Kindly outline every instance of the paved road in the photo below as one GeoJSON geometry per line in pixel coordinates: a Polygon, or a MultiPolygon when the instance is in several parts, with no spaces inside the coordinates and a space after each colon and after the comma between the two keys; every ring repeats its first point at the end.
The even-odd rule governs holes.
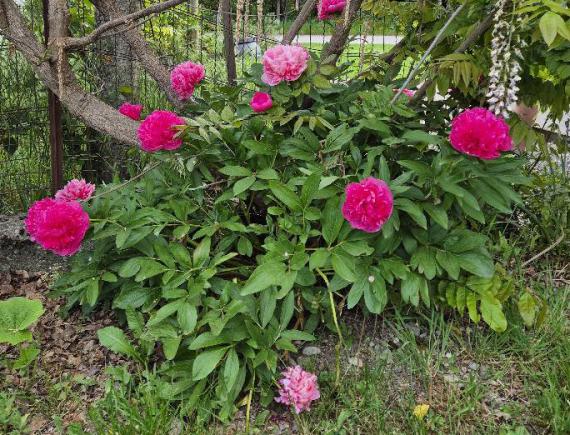
{"type": "MultiPolygon", "coordinates": [[[[386,35],[369,35],[365,37],[367,43],[384,44],[394,45],[398,43],[402,38],[398,36],[386,35]]],[[[316,43],[325,43],[330,41],[332,35],[300,35],[295,38],[295,42],[303,44],[307,44],[311,42],[316,43]]],[[[361,44],[362,35],[357,35],[351,40],[351,44],[361,44]]],[[[274,39],[278,40],[282,39],[280,35],[275,35],[274,39]]]]}

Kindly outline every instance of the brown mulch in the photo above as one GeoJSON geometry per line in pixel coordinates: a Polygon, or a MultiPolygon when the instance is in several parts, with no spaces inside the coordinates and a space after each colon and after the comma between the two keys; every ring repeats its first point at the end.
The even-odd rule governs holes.
{"type": "MultiPolygon", "coordinates": [[[[113,313],[108,311],[96,311],[89,317],[84,317],[78,309],[65,319],[58,315],[64,299],[51,299],[47,297],[50,275],[43,273],[32,273],[20,270],[9,272],[0,272],[0,301],[15,296],[20,296],[39,300],[43,303],[45,311],[42,317],[32,329],[33,336],[40,348],[40,354],[37,361],[28,370],[21,373],[0,366],[0,390],[16,394],[21,413],[29,414],[29,420],[33,433],[44,434],[56,433],[52,419],[54,415],[61,417],[64,426],[76,422],[85,423],[86,412],[92,402],[102,397],[106,379],[105,370],[107,366],[128,364],[127,360],[99,345],[96,333],[101,328],[115,323],[113,313]]],[[[17,356],[16,348],[0,344],[0,356],[11,359],[17,356]]]]}

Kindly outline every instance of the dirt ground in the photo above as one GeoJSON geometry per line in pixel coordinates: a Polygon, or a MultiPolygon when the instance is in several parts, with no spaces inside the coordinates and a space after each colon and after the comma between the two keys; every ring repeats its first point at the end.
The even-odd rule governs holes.
{"type": "Polygon", "coordinates": [[[114,315],[108,311],[99,311],[86,318],[80,311],[75,311],[67,318],[61,318],[60,313],[64,300],[48,298],[49,285],[55,274],[66,268],[66,260],[43,250],[28,239],[23,228],[23,216],[0,216],[0,300],[18,296],[41,300],[46,312],[31,330],[40,350],[38,360],[28,369],[20,372],[8,369],[1,363],[2,359],[13,359],[18,355],[15,348],[0,344],[0,391],[14,393],[23,412],[29,414],[29,421],[33,433],[42,434],[56,433],[53,416],[58,415],[64,427],[73,422],[84,422],[88,405],[103,395],[106,379],[105,368],[110,365],[119,365],[127,363],[122,358],[99,345],[96,333],[98,329],[114,323],[114,315]]]}

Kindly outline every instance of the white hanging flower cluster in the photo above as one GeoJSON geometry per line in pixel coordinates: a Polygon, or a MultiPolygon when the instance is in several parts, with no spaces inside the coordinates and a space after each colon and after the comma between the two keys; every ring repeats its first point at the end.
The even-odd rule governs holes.
{"type": "MultiPolygon", "coordinates": [[[[491,58],[492,64],[489,76],[489,90],[487,95],[489,108],[492,112],[505,118],[509,118],[509,112],[518,100],[518,96],[521,67],[520,63],[523,59],[522,53],[520,49],[523,43],[516,31],[515,21],[506,21],[504,11],[506,0],[498,0],[494,27],[492,33],[493,38],[491,44],[491,58]]],[[[517,17],[516,24],[520,23],[521,18],[517,17]]]]}

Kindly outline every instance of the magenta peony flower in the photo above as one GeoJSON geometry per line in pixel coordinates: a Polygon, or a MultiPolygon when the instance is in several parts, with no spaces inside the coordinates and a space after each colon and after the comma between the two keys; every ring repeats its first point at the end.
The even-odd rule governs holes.
{"type": "Polygon", "coordinates": [[[292,45],[279,45],[267,50],[263,56],[263,70],[262,81],[271,86],[277,85],[282,81],[294,81],[298,79],[306,69],[308,65],[309,55],[306,49],[300,46],[292,45]]]}
{"type": "Polygon", "coordinates": [[[318,20],[326,20],[330,18],[334,14],[337,12],[341,12],[346,6],[346,0],[319,0],[318,7],[317,5],[318,11],[318,20]]]}
{"type": "Polygon", "coordinates": [[[64,188],[57,191],[55,195],[55,199],[65,201],[88,200],[92,195],[95,190],[95,184],[87,183],[84,179],[78,180],[79,179],[74,179],[69,181],[64,188]]]}
{"type": "Polygon", "coordinates": [[[272,108],[273,104],[272,98],[268,93],[260,92],[255,92],[250,102],[251,107],[256,113],[264,112],[272,108]]]}
{"type": "Polygon", "coordinates": [[[180,100],[184,101],[189,99],[193,95],[195,88],[205,77],[205,69],[203,65],[187,61],[176,66],[171,73],[171,88],[176,93],[180,100]]]}
{"type": "Polygon", "coordinates": [[[371,233],[379,231],[392,214],[393,208],[393,196],[388,186],[384,181],[369,177],[357,183],[351,183],[345,188],[346,199],[342,207],[342,214],[352,227],[358,229],[371,233]]]}
{"type": "Polygon", "coordinates": [[[141,116],[141,113],[143,109],[143,106],[138,104],[133,104],[126,102],[125,102],[118,109],[120,113],[136,121],[140,120],[141,116]]]}
{"type": "Polygon", "coordinates": [[[449,138],[451,145],[458,151],[468,155],[475,156],[482,159],[495,159],[500,157],[500,151],[508,151],[512,149],[513,145],[509,132],[509,127],[505,121],[486,109],[478,107],[469,109],[464,111],[453,119],[451,131],[449,138]]]}
{"type": "Polygon", "coordinates": [[[186,124],[184,119],[178,116],[173,112],[157,110],[148,116],[140,125],[138,131],[138,137],[141,145],[141,149],[148,152],[155,152],[163,149],[168,150],[178,149],[182,143],[182,139],[173,137],[178,133],[173,127],[186,124]]]}
{"type": "Polygon", "coordinates": [[[305,410],[309,410],[311,402],[320,398],[320,393],[318,387],[316,375],[305,371],[298,365],[293,367],[288,367],[282,374],[283,378],[279,381],[280,386],[278,392],[280,396],[275,398],[276,402],[291,406],[293,405],[297,414],[305,410]]]}
{"type": "Polygon", "coordinates": [[[78,202],[74,201],[69,202],[50,198],[45,199],[35,202],[29,210],[25,221],[25,225],[31,239],[39,244],[45,249],[53,252],[61,256],[67,256],[75,254],[80,248],[83,239],[89,227],[89,217],[78,202]]]}

